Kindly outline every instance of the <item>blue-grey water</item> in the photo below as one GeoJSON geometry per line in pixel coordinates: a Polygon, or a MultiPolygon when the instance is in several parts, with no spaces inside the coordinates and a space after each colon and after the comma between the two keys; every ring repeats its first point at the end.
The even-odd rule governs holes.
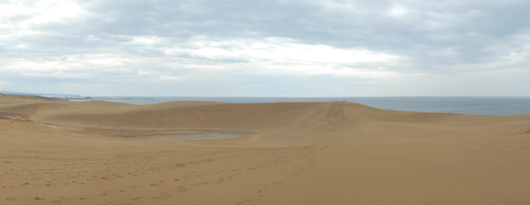
{"type": "Polygon", "coordinates": [[[480,115],[501,115],[530,114],[530,97],[90,97],[94,100],[101,100],[142,105],[145,104],[153,104],[172,101],[210,101],[232,103],[260,103],[283,102],[329,102],[336,101],[355,102],[377,108],[406,111],[435,112],[458,113],[480,115]]]}

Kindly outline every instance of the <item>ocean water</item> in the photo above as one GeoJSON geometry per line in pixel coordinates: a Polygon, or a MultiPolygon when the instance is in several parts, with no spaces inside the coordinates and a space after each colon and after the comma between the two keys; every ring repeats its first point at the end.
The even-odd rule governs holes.
{"type": "MultiPolygon", "coordinates": [[[[101,100],[142,105],[147,104],[153,104],[174,101],[208,101],[232,103],[263,103],[286,102],[331,102],[335,101],[354,102],[377,108],[405,111],[434,112],[455,113],[479,115],[501,115],[530,114],[530,97],[91,97],[91,100],[101,100]]],[[[76,99],[71,99],[72,101],[89,100],[78,98],[76,99]]]]}

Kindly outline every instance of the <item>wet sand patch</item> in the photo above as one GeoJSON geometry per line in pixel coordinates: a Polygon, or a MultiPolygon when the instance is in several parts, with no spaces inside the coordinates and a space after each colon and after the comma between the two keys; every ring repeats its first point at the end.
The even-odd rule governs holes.
{"type": "Polygon", "coordinates": [[[59,126],[47,124],[37,123],[40,125],[52,128],[64,128],[59,126]]]}
{"type": "Polygon", "coordinates": [[[256,134],[257,132],[236,130],[212,130],[190,129],[115,129],[105,128],[83,127],[64,127],[60,125],[54,125],[50,124],[38,123],[39,125],[57,129],[67,129],[64,131],[77,134],[98,136],[118,138],[134,139],[141,140],[177,140],[175,141],[204,140],[223,139],[234,138],[240,136],[256,134]]]}
{"type": "Polygon", "coordinates": [[[240,136],[256,134],[256,132],[247,131],[229,130],[180,130],[184,132],[188,132],[188,134],[181,134],[172,136],[162,135],[144,136],[134,137],[135,139],[154,140],[173,140],[177,141],[200,140],[224,139],[234,138],[240,136]],[[194,132],[196,133],[189,133],[194,132]]]}

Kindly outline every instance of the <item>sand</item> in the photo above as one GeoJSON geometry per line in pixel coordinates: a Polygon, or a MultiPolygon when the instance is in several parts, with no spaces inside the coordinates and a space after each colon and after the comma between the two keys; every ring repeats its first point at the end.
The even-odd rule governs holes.
{"type": "Polygon", "coordinates": [[[287,103],[237,104],[206,102],[174,102],[151,105],[135,105],[97,101],[83,102],[55,101],[18,96],[0,95],[0,204],[435,204],[530,204],[530,115],[498,116],[480,116],[440,113],[403,112],[377,109],[354,103],[287,103]],[[222,135],[241,133],[236,136],[207,138],[196,140],[151,140],[156,138],[190,136],[213,132],[222,135]]]}

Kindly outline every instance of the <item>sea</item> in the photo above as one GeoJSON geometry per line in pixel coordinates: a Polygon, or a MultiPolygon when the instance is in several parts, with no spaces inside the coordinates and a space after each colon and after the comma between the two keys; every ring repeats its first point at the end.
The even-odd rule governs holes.
{"type": "Polygon", "coordinates": [[[73,101],[99,100],[135,104],[140,105],[160,103],[174,101],[209,101],[231,103],[264,103],[287,102],[353,102],[362,104],[377,108],[404,111],[433,112],[470,114],[475,115],[505,115],[530,114],[530,97],[139,97],[133,96],[121,97],[101,97],[93,96],[91,97],[82,97],[68,98],[73,101]]]}

